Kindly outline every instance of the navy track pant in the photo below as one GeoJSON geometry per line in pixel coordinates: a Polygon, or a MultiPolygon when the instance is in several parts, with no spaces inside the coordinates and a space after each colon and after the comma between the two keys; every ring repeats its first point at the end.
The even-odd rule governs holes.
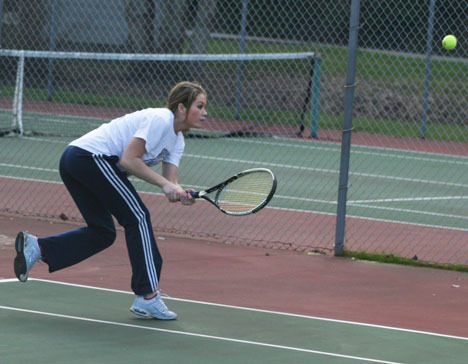
{"type": "Polygon", "coordinates": [[[39,244],[41,248],[44,260],[49,266],[49,271],[53,272],[75,264],[107,248],[115,241],[116,233],[114,222],[112,216],[124,227],[127,246],[132,269],[132,277],[131,286],[136,295],[145,295],[157,290],[161,272],[162,258],[157,246],[152,229],[149,212],[125,174],[117,168],[118,156],[110,156],[96,155],[75,146],[68,146],[61,157],[59,168],[61,178],[85,220],[87,226],[44,238],[39,238],[39,244]]]}

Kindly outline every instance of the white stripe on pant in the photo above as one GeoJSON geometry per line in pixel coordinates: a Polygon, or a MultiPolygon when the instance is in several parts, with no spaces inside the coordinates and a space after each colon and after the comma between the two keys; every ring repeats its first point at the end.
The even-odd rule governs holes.
{"type": "Polygon", "coordinates": [[[142,240],[143,249],[145,258],[147,274],[154,293],[158,288],[158,280],[156,270],[153,259],[153,254],[149,229],[145,218],[145,214],[138,202],[133,195],[131,191],[129,191],[106,160],[99,155],[93,155],[93,158],[101,171],[127,204],[132,212],[136,217],[139,223],[139,229],[142,240]]]}

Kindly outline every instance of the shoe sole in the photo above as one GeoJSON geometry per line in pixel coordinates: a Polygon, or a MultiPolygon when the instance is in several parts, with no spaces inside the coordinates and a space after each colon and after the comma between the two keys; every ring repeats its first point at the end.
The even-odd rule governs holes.
{"type": "Polygon", "coordinates": [[[177,316],[176,316],[172,318],[166,318],[156,317],[151,315],[147,312],[142,310],[140,310],[132,306],[130,309],[131,312],[139,317],[147,319],[155,319],[167,321],[174,320],[178,319],[177,318],[177,316]]]}
{"type": "Polygon", "coordinates": [[[26,282],[28,278],[27,270],[27,266],[26,259],[24,253],[25,237],[23,232],[19,232],[17,236],[15,242],[15,247],[17,255],[14,260],[14,269],[16,277],[22,282],[26,282]]]}

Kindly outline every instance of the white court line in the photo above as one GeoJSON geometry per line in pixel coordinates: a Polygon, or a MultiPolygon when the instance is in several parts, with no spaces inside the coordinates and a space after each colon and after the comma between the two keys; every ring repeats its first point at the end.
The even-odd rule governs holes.
{"type": "Polygon", "coordinates": [[[29,112],[24,115],[25,118],[35,120],[37,119],[36,115],[42,116],[44,121],[55,122],[61,123],[65,122],[72,123],[80,120],[84,120],[103,123],[110,121],[109,119],[97,117],[65,114],[55,113],[52,116],[50,113],[44,112],[34,111],[36,112],[29,112]],[[68,121],[62,119],[69,119],[68,121]]]}
{"type": "MultiPolygon", "coordinates": [[[[259,161],[250,161],[238,159],[191,154],[184,154],[184,157],[199,159],[212,160],[233,163],[247,163],[267,167],[275,167],[285,169],[290,169],[323,173],[339,174],[339,169],[327,169],[311,167],[287,165],[288,164],[271,163],[259,161]]],[[[468,184],[463,184],[451,182],[438,181],[413,178],[401,177],[367,173],[357,172],[349,172],[350,176],[364,177],[388,180],[392,180],[416,183],[432,184],[437,185],[447,186],[468,188],[468,184]]]]}
{"type": "MultiPolygon", "coordinates": [[[[355,148],[368,149],[376,150],[378,151],[356,150],[352,150],[351,154],[357,154],[368,155],[387,158],[396,159],[419,161],[434,163],[452,164],[465,166],[468,165],[468,157],[454,155],[435,153],[406,150],[402,150],[389,148],[357,145],[354,145],[355,148]],[[424,157],[411,155],[410,154],[422,155],[424,157]],[[434,156],[433,158],[427,157],[427,155],[434,156]],[[396,154],[388,153],[390,151],[396,152],[394,153],[396,154]]],[[[303,143],[294,144],[273,142],[259,141],[251,140],[243,138],[226,138],[226,142],[237,142],[273,146],[289,147],[297,149],[318,150],[329,152],[338,153],[337,162],[339,158],[340,148],[340,144],[336,144],[332,143],[328,144],[325,143],[321,145],[313,144],[308,145],[303,143]],[[327,147],[322,145],[330,145],[327,147]]],[[[63,144],[68,144],[68,142],[62,141],[53,141],[49,139],[45,139],[36,137],[23,137],[25,139],[43,142],[53,142],[63,144]]],[[[70,140],[74,138],[71,136],[70,140]]]]}
{"type": "MultiPolygon", "coordinates": [[[[451,226],[427,224],[403,221],[378,218],[348,214],[347,217],[363,220],[367,220],[388,223],[400,224],[438,229],[464,231],[468,231],[468,229],[459,228],[451,226]]],[[[316,215],[336,216],[336,213],[332,212],[327,212],[315,210],[309,210],[294,208],[275,207],[271,206],[267,209],[308,213],[316,215]]],[[[355,206],[372,209],[391,209],[391,211],[404,212],[411,212],[417,214],[423,214],[431,216],[444,216],[446,215],[432,212],[413,210],[394,209],[362,204],[362,206],[355,204],[355,206]]],[[[300,201],[328,204],[336,206],[337,202],[324,200],[303,198],[288,196],[275,195],[275,199],[301,200],[300,201]]],[[[6,175],[0,175],[1,178],[30,181],[43,183],[62,184],[62,182],[56,181],[52,181],[23,177],[19,178],[6,175]]],[[[161,193],[146,191],[139,191],[142,193],[157,196],[163,196],[163,194],[161,193]]],[[[202,186],[189,186],[196,188],[202,186]]],[[[457,218],[461,218],[457,215],[453,216],[457,218]]],[[[460,216],[464,219],[466,217],[460,216]]],[[[131,178],[132,181],[135,180],[131,178]]]]}
{"type": "MultiPolygon", "coordinates": [[[[417,226],[434,229],[440,229],[453,231],[457,231],[468,232],[468,228],[460,228],[451,226],[439,225],[411,222],[399,220],[393,220],[378,218],[369,217],[353,215],[349,214],[347,217],[361,220],[381,222],[395,224],[399,224],[411,226],[417,226]]],[[[373,208],[377,209],[380,207],[374,206],[366,206],[366,205],[362,207],[371,209],[373,208]]],[[[396,209],[392,211],[400,212],[400,210],[396,209]]],[[[332,216],[336,216],[336,213],[333,213],[332,216]]],[[[421,213],[418,210],[417,213],[421,213]]]]}
{"type": "MultiPolygon", "coordinates": [[[[394,158],[446,163],[461,164],[463,165],[468,163],[468,157],[432,152],[409,150],[395,148],[363,145],[353,145],[353,148],[368,149],[372,151],[361,151],[354,149],[350,152],[358,154],[373,155],[394,158]],[[415,157],[403,154],[413,154],[426,156],[431,155],[435,157],[444,157],[466,159],[466,161],[450,160],[442,160],[433,158],[421,157],[415,157]],[[395,152],[395,154],[387,153],[389,152],[395,152]]],[[[253,140],[242,138],[225,138],[229,142],[237,142],[256,144],[279,146],[298,148],[312,150],[320,150],[333,151],[339,153],[341,146],[341,142],[320,141],[320,143],[312,143],[309,141],[303,141],[294,139],[278,137],[278,140],[291,141],[287,143],[270,142],[262,140],[253,140]]],[[[45,117],[45,121],[61,123],[72,123],[78,120],[86,120],[91,123],[99,125],[110,121],[111,119],[88,116],[71,115],[61,114],[51,115],[47,113],[35,112],[30,114],[37,114],[45,117]],[[65,118],[69,120],[62,120],[65,118]]],[[[28,139],[43,140],[39,138],[28,137],[28,139]]],[[[28,120],[28,114],[24,116],[28,120]]]]}
{"type": "MultiPolygon", "coordinates": [[[[376,218],[368,216],[360,216],[347,213],[347,218],[360,220],[380,222],[385,223],[394,224],[423,227],[426,228],[468,232],[468,229],[442,225],[428,224],[398,220],[393,220],[380,218],[376,218]]],[[[336,217],[336,212],[327,212],[315,210],[306,210],[294,208],[274,207],[266,207],[269,209],[277,210],[298,212],[315,215],[322,215],[336,217]]],[[[384,209],[377,206],[367,205],[363,205],[362,207],[370,209],[384,209]]],[[[434,216],[438,214],[430,213],[425,212],[431,216],[434,216]]],[[[454,215],[459,218],[465,218],[465,216],[454,215]]],[[[392,211],[400,212],[399,208],[392,211]]],[[[336,202],[327,202],[330,204],[336,204],[336,202]]],[[[419,211],[415,211],[415,213],[424,213],[419,211]]]]}
{"type": "Polygon", "coordinates": [[[58,170],[57,169],[53,169],[37,167],[23,165],[13,164],[4,163],[0,163],[0,166],[3,167],[31,170],[48,172],[57,173],[58,173],[58,170]]]}
{"type": "Polygon", "coordinates": [[[381,199],[359,200],[348,200],[348,203],[367,203],[388,202],[403,202],[410,201],[408,202],[421,201],[430,201],[447,200],[451,200],[468,199],[468,196],[440,196],[438,197],[422,197],[400,198],[391,198],[381,199]]]}
{"type": "MultiPolygon", "coordinates": [[[[410,198],[393,198],[385,199],[363,200],[348,200],[346,204],[355,206],[373,209],[384,209],[401,212],[408,212],[416,214],[425,214],[431,216],[435,216],[468,219],[468,217],[466,216],[439,213],[417,210],[395,208],[376,206],[370,205],[371,203],[386,202],[407,202],[426,201],[451,200],[468,199],[468,196],[449,196],[445,197],[432,197],[410,198]]],[[[313,199],[301,197],[284,196],[280,195],[275,195],[275,199],[295,200],[303,202],[308,202],[325,204],[337,206],[336,200],[331,201],[329,200],[313,199]]],[[[349,217],[354,217],[356,216],[349,215],[349,217]]]]}
{"type": "MultiPolygon", "coordinates": [[[[49,184],[58,184],[63,185],[63,182],[61,181],[55,181],[39,179],[35,178],[19,177],[15,177],[7,175],[1,175],[0,173],[0,177],[2,178],[15,180],[24,181],[28,181],[44,183],[49,184]]],[[[57,171],[56,171],[57,173],[59,172],[57,171]]]]}
{"type": "MultiPolygon", "coordinates": [[[[245,163],[253,164],[257,165],[287,169],[302,170],[321,173],[339,174],[339,169],[328,169],[300,166],[294,166],[286,164],[273,163],[227,158],[184,153],[184,157],[199,159],[212,160],[224,162],[245,163]]],[[[372,178],[418,183],[433,184],[437,185],[459,187],[468,188],[468,184],[463,184],[451,182],[447,182],[430,180],[411,178],[392,176],[376,174],[356,172],[349,171],[349,175],[352,176],[372,178]]],[[[452,162],[448,160],[426,159],[426,161],[448,163],[452,162]]],[[[34,167],[18,165],[4,165],[6,166],[26,169],[34,167]]],[[[25,137],[25,139],[41,141],[47,141],[49,140],[39,138],[25,137]]],[[[329,150],[327,147],[323,149],[329,150]]],[[[407,159],[415,159],[410,157],[407,159]]],[[[455,164],[459,164],[457,160],[455,164]]],[[[460,164],[465,165],[465,162],[460,164]]],[[[68,144],[66,141],[64,144],[68,144]]]]}
{"type": "MultiPolygon", "coordinates": [[[[315,316],[306,315],[275,311],[252,308],[232,305],[223,304],[172,297],[163,294],[165,300],[170,300],[189,303],[211,306],[227,308],[246,311],[257,312],[275,315],[302,318],[312,320],[346,324],[349,325],[376,328],[407,333],[412,333],[438,337],[464,340],[468,341],[468,337],[464,337],[442,334],[431,332],[401,328],[389,326],[363,323],[352,321],[333,319],[315,316]]],[[[93,286],[45,279],[29,278],[28,281],[36,281],[40,282],[94,290],[108,292],[131,295],[135,293],[127,291],[93,286]]],[[[18,282],[17,278],[11,278],[9,279],[0,279],[0,283],[18,282]]]]}
{"type": "MultiPolygon", "coordinates": [[[[370,149],[374,151],[352,149],[350,154],[355,154],[370,155],[380,157],[396,159],[411,160],[422,161],[434,163],[468,165],[468,157],[457,155],[444,154],[400,149],[374,146],[353,145],[352,148],[370,149]],[[422,155],[424,157],[409,155],[408,154],[422,155]],[[434,158],[427,157],[428,155],[434,157],[434,158]],[[440,159],[435,157],[440,157],[440,159]]],[[[259,141],[244,139],[228,138],[229,141],[276,146],[288,147],[312,150],[322,150],[324,151],[340,153],[341,143],[329,143],[330,147],[326,147],[315,144],[308,145],[302,144],[295,144],[259,141]]]]}
{"type": "Polygon", "coordinates": [[[361,203],[351,202],[353,203],[348,203],[349,206],[360,207],[364,208],[381,210],[397,212],[401,212],[414,214],[443,217],[460,219],[464,220],[468,220],[468,216],[461,215],[457,215],[441,213],[436,213],[429,211],[425,211],[409,209],[399,208],[395,208],[379,206],[375,206],[367,204],[361,203]]]}
{"type": "Polygon", "coordinates": [[[238,339],[197,333],[166,329],[122,323],[113,321],[101,320],[83,317],[59,314],[42,311],[24,309],[0,305],[0,309],[20,312],[53,317],[108,325],[153,331],[192,337],[222,341],[241,344],[293,351],[320,355],[325,356],[336,357],[367,362],[387,364],[405,364],[401,362],[395,362],[356,356],[347,355],[329,352],[315,350],[296,347],[272,344],[262,342],[238,339]]]}
{"type": "MultiPolygon", "coordinates": [[[[4,279],[0,279],[0,283],[7,283],[14,282],[18,282],[18,279],[14,278],[8,278],[4,279]]],[[[32,280],[34,280],[33,278],[32,280]]]]}

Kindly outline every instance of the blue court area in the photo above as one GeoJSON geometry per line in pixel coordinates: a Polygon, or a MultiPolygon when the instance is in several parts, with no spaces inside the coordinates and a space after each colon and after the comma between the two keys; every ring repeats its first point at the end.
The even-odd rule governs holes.
{"type": "Polygon", "coordinates": [[[165,303],[179,314],[179,320],[167,322],[137,318],[128,311],[133,295],[127,292],[32,279],[25,284],[9,279],[0,281],[0,362],[10,364],[32,362],[37,364],[50,363],[140,363],[153,362],[176,363],[290,363],[392,363],[397,364],[465,363],[468,356],[468,338],[442,335],[312,317],[206,303],[167,297],[165,303]]]}

